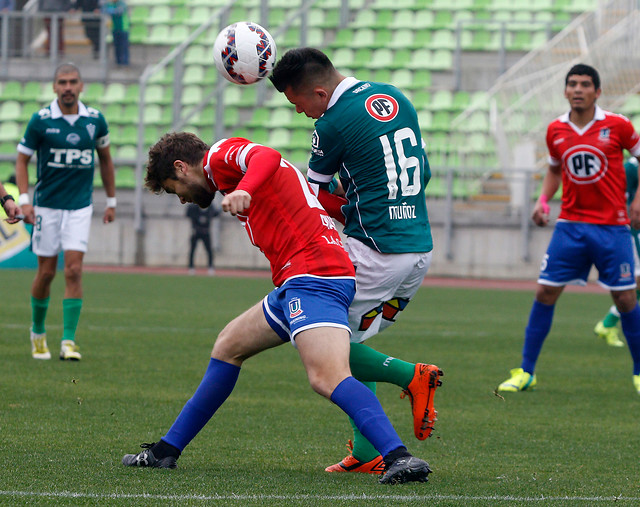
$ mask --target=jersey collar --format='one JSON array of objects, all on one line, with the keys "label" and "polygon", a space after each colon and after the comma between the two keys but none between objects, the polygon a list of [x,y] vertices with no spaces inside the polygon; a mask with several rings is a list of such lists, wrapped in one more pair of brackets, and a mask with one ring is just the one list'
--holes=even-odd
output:
[{"label": "jersey collar", "polygon": [[570,121],[570,111],[566,113],[559,117],[559,121],[569,124],[579,135],[587,131],[596,121],[600,121],[606,119],[605,111],[596,104],[595,107],[594,118],[586,125],[581,129],[574,124]]},{"label": "jersey collar", "polygon": [[[57,99],[54,99],[50,105],[51,113],[51,118],[54,119],[60,118],[64,116],[59,106]],[[78,116],[89,116],[88,110],[84,104],[80,101],[78,101]]]},{"label": "jersey collar", "polygon": [[327,109],[333,106],[338,100],[344,92],[352,87],[360,81],[354,77],[347,77],[341,81],[336,88],[333,93],[328,104]]}]

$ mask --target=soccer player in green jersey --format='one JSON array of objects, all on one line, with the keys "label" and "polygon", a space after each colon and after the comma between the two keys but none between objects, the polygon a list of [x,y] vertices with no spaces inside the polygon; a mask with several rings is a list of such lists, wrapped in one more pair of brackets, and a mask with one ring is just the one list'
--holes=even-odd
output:
[{"label": "soccer player in green jersey", "polygon": [[[393,323],[418,290],[430,265],[433,246],[424,193],[430,172],[415,109],[408,99],[396,88],[387,84],[360,81],[339,73],[325,54],[313,47],[289,50],[276,65],[270,78],[274,86],[296,107],[296,111],[316,120],[308,172],[308,180],[318,187],[321,200],[331,215],[345,223],[346,248],[356,268],[357,291],[349,313],[349,323],[352,330],[350,364],[354,376],[375,391],[376,381],[388,382],[400,386],[411,399],[415,434],[421,440],[430,436],[436,416],[432,400],[442,372],[435,364],[409,363],[378,352],[362,343]],[[327,472],[354,472],[381,473],[383,464],[380,455],[352,424],[355,437],[350,454],[341,462],[326,468]],[[336,202],[328,190],[345,198]],[[333,179],[337,172],[340,182]]]},{"label": "soccer player in green jersey", "polygon": [[[110,153],[107,121],[99,111],[85,105],[78,99],[83,87],[79,69],[73,64],[67,63],[59,66],[54,73],[53,89],[57,97],[51,104],[34,113],[17,148],[16,177],[20,195],[17,201],[25,216],[25,222],[33,225],[31,248],[38,258],[38,266],[31,290],[32,322],[30,332],[33,358],[50,359],[51,355],[46,342],[45,319],[49,304],[50,288],[56,273],[58,254],[64,251],[64,266],[65,288],[63,303],[63,332],[60,351],[60,360],[81,360],[81,355],[75,341],[75,334],[82,306],[82,279],[83,257],[87,249],[93,208],[92,202],[94,171],[94,150],[98,153],[100,172],[107,199],[102,222],[109,223],[115,219],[116,204],[114,167]],[[28,162],[37,152],[37,178],[32,203],[29,194]]]}]

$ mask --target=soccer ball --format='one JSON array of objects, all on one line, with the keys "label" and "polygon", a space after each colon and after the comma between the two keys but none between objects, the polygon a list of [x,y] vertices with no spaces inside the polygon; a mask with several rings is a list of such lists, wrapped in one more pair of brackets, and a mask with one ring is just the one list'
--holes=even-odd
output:
[{"label": "soccer ball", "polygon": [[238,22],[230,25],[221,30],[216,39],[213,46],[213,55],[215,64],[220,74],[233,83],[243,85],[252,84],[268,76],[272,70],[276,57],[276,45],[268,31],[258,24],[251,22]]}]

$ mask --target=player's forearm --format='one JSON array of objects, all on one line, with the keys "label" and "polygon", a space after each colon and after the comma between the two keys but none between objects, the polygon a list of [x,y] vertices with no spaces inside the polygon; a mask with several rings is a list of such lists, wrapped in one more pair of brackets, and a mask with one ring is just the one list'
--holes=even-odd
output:
[{"label": "player's forearm", "polygon": [[107,197],[115,197],[115,171],[114,166],[112,161],[100,161],[100,170],[101,178]]},{"label": "player's forearm", "polygon": [[28,167],[29,158],[28,158],[23,154],[19,153],[17,158],[15,167],[16,175],[16,184],[21,195],[22,194],[28,193],[29,188]]}]

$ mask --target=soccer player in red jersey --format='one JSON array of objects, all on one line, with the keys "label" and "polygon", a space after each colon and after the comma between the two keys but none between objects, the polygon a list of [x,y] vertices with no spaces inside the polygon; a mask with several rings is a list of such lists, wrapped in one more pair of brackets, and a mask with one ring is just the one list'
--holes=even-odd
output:
[{"label": "soccer player in red jersey", "polygon": [[177,458],[232,392],[244,361],[262,351],[289,342],[297,348],[313,389],[336,404],[356,422],[360,431],[373,443],[384,459],[386,471],[379,481],[388,485],[411,481],[426,482],[431,470],[426,462],[411,455],[401,441],[374,394],[352,376],[349,367],[349,340],[348,309],[355,293],[355,272],[333,222],[317,200],[304,176],[276,151],[241,138],[224,139],[209,147],[193,133],[172,133],[164,135],[150,150],[145,186],[154,192],[176,194],[183,204],[192,202],[204,208],[210,205],[217,191],[223,194],[222,210],[238,217],[245,228],[252,243],[263,251],[270,263],[275,289],[260,302],[229,323],[217,337],[204,378],[165,436],[155,444],[142,444],[143,452],[123,456],[123,465],[175,469]]},{"label": "soccer player in red jersey", "polygon": [[561,211],[541,267],[535,299],[526,328],[521,367],[511,370],[511,377],[498,386],[498,390],[505,392],[522,391],[536,386],[535,366],[544,341],[551,328],[554,306],[566,285],[570,283],[585,284],[593,264],[597,267],[600,285],[609,290],[620,315],[623,330],[633,361],[633,385],[640,395],[640,308],[637,303],[633,251],[630,239],[629,224],[636,228],[640,227],[640,192],[629,205],[631,221],[627,215],[626,196],[626,177],[623,165],[623,149],[640,156],[640,138],[627,118],[601,109],[595,103],[601,92],[600,79],[596,70],[588,65],[578,64],[571,68],[566,77],[564,93],[571,110],[549,124],[546,138],[549,154],[549,167],[543,181],[542,192],[534,208],[533,221],[539,226],[547,226],[549,219],[549,202],[562,182],[563,189]]}]

